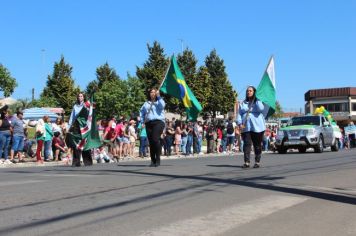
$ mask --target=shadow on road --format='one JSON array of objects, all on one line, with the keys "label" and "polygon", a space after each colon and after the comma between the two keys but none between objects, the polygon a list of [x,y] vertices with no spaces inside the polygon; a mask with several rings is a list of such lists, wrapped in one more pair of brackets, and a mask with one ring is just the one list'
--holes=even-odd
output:
[{"label": "shadow on road", "polygon": [[[356,205],[356,197],[351,195],[344,195],[340,193],[320,191],[306,189],[290,186],[280,186],[269,183],[262,183],[258,181],[267,180],[277,180],[286,178],[284,177],[273,177],[269,175],[260,175],[255,171],[256,176],[241,178],[226,178],[221,171],[221,176],[216,177],[217,173],[215,172],[202,175],[184,175],[165,173],[158,173],[165,170],[164,168],[141,168],[147,165],[131,164],[126,165],[119,165],[118,168],[133,167],[139,167],[142,169],[136,170],[114,169],[94,169],[88,168],[58,169],[50,169],[45,171],[66,171],[96,175],[106,174],[126,174],[150,177],[155,177],[164,178],[159,180],[155,179],[152,183],[156,183],[160,181],[168,181],[180,179],[200,181],[198,184],[189,183],[191,185],[160,192],[113,203],[100,206],[63,214],[57,216],[20,225],[4,227],[0,229],[0,234],[2,234],[31,228],[74,218],[111,209],[123,207],[128,205],[141,203],[147,201],[157,200],[163,197],[173,196],[176,194],[196,190],[192,194],[197,194],[203,192],[199,188],[220,184],[231,186],[232,185],[272,191],[303,196],[351,205]],[[46,201],[19,206],[17,207],[27,207],[34,206],[46,203],[51,203],[51,201],[59,201],[59,199]],[[240,170],[240,166],[230,165],[207,165],[210,167],[218,167],[239,168],[238,171],[245,172]],[[117,191],[121,188],[116,188],[97,192],[89,193],[94,195],[112,191]],[[86,194],[68,197],[67,199],[76,198],[89,195]],[[9,210],[14,208],[4,208],[0,210],[1,211]],[[140,184],[145,186],[151,182]],[[153,204],[148,207],[154,207]],[[213,191],[211,190],[202,190],[205,191]],[[126,188],[132,187],[128,185]],[[111,217],[118,217],[116,215]],[[151,171],[145,171],[149,169]]]}]

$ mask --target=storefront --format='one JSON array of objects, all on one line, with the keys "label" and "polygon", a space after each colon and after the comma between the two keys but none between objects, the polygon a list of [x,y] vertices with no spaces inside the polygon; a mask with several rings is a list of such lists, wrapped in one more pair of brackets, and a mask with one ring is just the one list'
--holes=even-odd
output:
[{"label": "storefront", "polygon": [[350,123],[351,121],[356,122],[356,87],[346,87],[344,88],[336,88],[322,89],[310,90],[305,93],[305,100],[306,102],[305,107],[305,111],[308,115],[308,113],[313,114],[316,108],[323,106],[328,110],[334,119],[340,127],[344,127]]}]

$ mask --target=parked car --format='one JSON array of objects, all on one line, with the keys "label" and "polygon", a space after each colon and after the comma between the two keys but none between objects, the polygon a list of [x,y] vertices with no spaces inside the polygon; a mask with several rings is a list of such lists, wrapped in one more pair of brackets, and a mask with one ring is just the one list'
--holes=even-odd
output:
[{"label": "parked car", "polygon": [[336,130],[324,116],[320,115],[306,115],[308,116],[293,117],[288,123],[286,127],[280,129],[277,134],[276,141],[276,145],[278,153],[282,154],[286,153],[288,149],[298,149],[300,153],[305,153],[308,148],[313,148],[316,153],[322,153],[325,147],[329,147],[330,145],[332,151],[338,151],[339,145],[339,139],[340,137]]}]

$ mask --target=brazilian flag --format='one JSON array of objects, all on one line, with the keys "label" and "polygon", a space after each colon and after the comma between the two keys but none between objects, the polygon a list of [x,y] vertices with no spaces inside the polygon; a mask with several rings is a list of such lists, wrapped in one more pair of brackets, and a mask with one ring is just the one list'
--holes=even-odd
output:
[{"label": "brazilian flag", "polygon": [[181,72],[177,62],[174,56],[171,56],[170,64],[160,90],[162,92],[169,95],[181,100],[186,110],[187,115],[188,119],[192,121],[196,121],[199,113],[202,109],[201,105],[194,95],[193,93],[186,83],[183,75]]}]

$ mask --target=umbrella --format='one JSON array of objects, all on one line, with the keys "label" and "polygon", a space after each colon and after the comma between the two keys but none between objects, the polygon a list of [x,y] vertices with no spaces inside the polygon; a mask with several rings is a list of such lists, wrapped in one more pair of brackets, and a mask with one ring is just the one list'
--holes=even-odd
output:
[{"label": "umbrella", "polygon": [[50,111],[46,109],[42,108],[31,108],[23,110],[23,119],[33,120],[37,120],[43,118],[44,116],[48,116],[51,120],[54,120],[59,117],[58,116],[57,114]]}]

